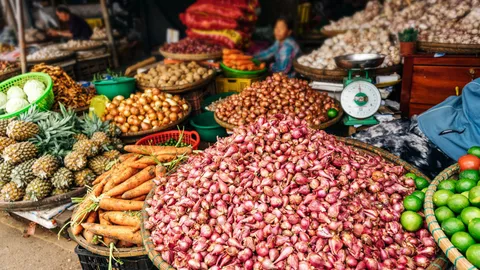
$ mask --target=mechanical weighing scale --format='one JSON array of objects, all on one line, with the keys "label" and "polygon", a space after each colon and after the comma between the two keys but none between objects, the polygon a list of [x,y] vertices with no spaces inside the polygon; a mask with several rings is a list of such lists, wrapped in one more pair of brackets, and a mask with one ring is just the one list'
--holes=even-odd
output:
[{"label": "mechanical weighing scale", "polygon": [[[341,94],[340,102],[343,109],[347,115],[344,119],[344,124],[349,126],[356,125],[373,125],[378,124],[378,120],[373,115],[379,110],[381,103],[381,95],[376,86],[372,83],[372,79],[369,78],[368,71],[376,68],[384,62],[385,55],[377,54],[350,54],[346,55],[334,57],[337,67],[348,70],[348,77],[343,78],[343,90]],[[359,75],[354,76],[352,75],[356,71],[363,72],[364,78]]]}]

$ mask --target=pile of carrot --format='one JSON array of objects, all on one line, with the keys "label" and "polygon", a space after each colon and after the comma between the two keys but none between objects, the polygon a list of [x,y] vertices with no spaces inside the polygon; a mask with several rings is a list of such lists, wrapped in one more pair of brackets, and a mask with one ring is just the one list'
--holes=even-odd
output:
[{"label": "pile of carrot", "polygon": [[246,55],[241,52],[240,50],[230,49],[223,49],[223,61],[224,65],[233,69],[245,71],[248,71],[261,70],[265,68],[265,63],[261,63],[260,65],[256,65],[253,61],[253,56]]},{"label": "pile of carrot", "polygon": [[117,247],[129,247],[143,245],[140,233],[140,215],[146,196],[155,186],[154,179],[158,179],[166,174],[167,169],[162,163],[171,162],[180,156],[189,155],[192,151],[191,147],[156,146],[128,145],[124,148],[128,153],[119,157],[119,162],[108,171],[98,177],[93,183],[92,189],[77,206],[72,216],[71,225],[72,234],[78,235],[82,234],[88,243],[109,246],[112,242]]}]

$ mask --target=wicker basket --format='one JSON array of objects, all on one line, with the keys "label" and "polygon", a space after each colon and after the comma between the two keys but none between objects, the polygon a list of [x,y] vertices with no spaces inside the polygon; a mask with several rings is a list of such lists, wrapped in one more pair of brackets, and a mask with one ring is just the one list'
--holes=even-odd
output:
[{"label": "wicker basket", "polygon": [[480,53],[480,45],[478,44],[453,44],[445,43],[423,42],[418,42],[417,46],[418,50],[432,53],[439,52],[449,53],[456,54],[476,54]]},{"label": "wicker basket", "polygon": [[[396,156],[382,149],[352,139],[337,137],[337,140],[341,141],[348,145],[355,147],[360,150],[374,155],[376,154],[381,156],[388,161],[404,167],[408,171],[413,173],[426,179],[429,179],[416,168],[408,163],[402,160]],[[147,252],[148,256],[156,267],[161,270],[173,270],[174,268],[162,259],[161,254],[155,250],[153,243],[150,238],[151,232],[144,227],[144,221],[149,218],[145,208],[149,206],[145,202],[142,212],[141,232],[144,245]],[[448,262],[443,255],[436,258],[426,269],[429,270],[442,270],[447,268]],[[155,190],[154,188],[147,196],[146,201],[152,198]]]},{"label": "wicker basket", "polygon": [[173,138],[178,141],[181,133],[183,133],[182,138],[182,143],[186,143],[191,145],[193,150],[198,150],[198,146],[200,143],[200,135],[195,131],[186,131],[172,130],[170,131],[166,131],[150,135],[143,138],[136,142],[136,145],[156,145],[164,143],[170,139]]},{"label": "wicker basket", "polygon": [[211,60],[218,59],[222,58],[222,52],[206,54],[184,54],[172,53],[164,51],[160,49],[159,51],[161,55],[168,59],[182,60],[187,61],[196,61]]},{"label": "wicker basket", "polygon": [[202,88],[210,83],[215,76],[215,72],[206,78],[195,82],[183,85],[162,87],[154,86],[142,85],[137,82],[137,88],[141,90],[150,89],[160,89],[161,91],[173,94],[179,94],[188,92],[196,90],[200,88]]},{"label": "wicker basket", "polygon": [[457,177],[459,172],[459,168],[458,164],[454,164],[443,171],[432,181],[426,193],[424,205],[425,212],[427,225],[429,230],[432,234],[435,240],[439,246],[448,258],[454,265],[456,269],[463,270],[467,270],[478,269],[470,263],[453,245],[441,228],[435,216],[434,212],[433,195],[437,189],[439,183],[445,180],[455,178]]},{"label": "wicker basket", "polygon": [[21,68],[19,67],[14,69],[13,69],[7,72],[3,73],[0,74],[0,82],[2,82],[13,77],[18,75],[21,74]]},{"label": "wicker basket", "polygon": [[76,79],[79,80],[89,81],[93,79],[93,76],[97,73],[103,72],[107,70],[107,69],[111,67],[110,60],[110,54],[107,53],[103,55],[85,59],[78,59],[76,66]]},{"label": "wicker basket", "polygon": [[81,196],[86,192],[86,188],[78,188],[67,193],[54,196],[48,197],[42,200],[35,202],[29,201],[7,202],[0,202],[0,210],[7,211],[27,211],[45,209],[49,209],[61,205],[71,202],[71,197],[77,197]]}]

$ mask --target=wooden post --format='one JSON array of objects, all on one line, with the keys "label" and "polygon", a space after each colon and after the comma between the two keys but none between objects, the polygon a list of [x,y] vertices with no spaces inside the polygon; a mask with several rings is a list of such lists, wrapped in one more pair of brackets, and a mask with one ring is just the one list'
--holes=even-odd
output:
[{"label": "wooden post", "polygon": [[119,64],[117,52],[114,41],[114,39],[111,26],[107,7],[106,2],[106,0],[100,0],[100,3],[103,17],[105,24],[106,32],[108,39],[108,44],[112,53],[114,68],[118,68]]},{"label": "wooden post", "polygon": [[23,1],[24,0],[16,0],[16,7],[18,30],[18,37],[20,52],[20,58],[22,73],[26,73],[27,71],[26,53],[25,48],[25,44],[24,23]]},{"label": "wooden post", "polygon": [[5,17],[6,17],[7,24],[12,27],[16,34],[17,32],[17,25],[15,19],[14,13],[11,5],[9,0],[2,0],[2,4],[4,8]]}]

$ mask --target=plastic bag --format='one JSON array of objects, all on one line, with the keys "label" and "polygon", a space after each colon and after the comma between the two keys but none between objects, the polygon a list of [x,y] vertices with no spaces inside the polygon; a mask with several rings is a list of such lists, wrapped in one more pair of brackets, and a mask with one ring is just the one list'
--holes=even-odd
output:
[{"label": "plastic bag", "polygon": [[180,14],[180,19],[183,23],[185,25],[189,28],[210,30],[231,29],[236,29],[238,26],[237,22],[233,19],[212,15],[197,13],[188,12]]}]

